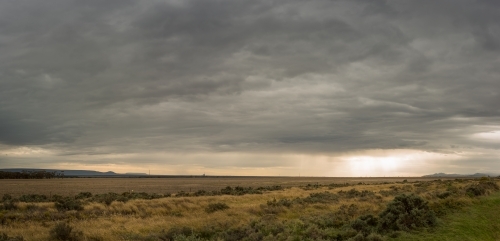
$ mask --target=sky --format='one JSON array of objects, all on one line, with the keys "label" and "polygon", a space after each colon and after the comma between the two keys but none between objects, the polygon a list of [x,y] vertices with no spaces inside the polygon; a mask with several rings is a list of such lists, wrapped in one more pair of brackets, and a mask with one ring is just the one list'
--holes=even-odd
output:
[{"label": "sky", "polygon": [[53,168],[160,174],[216,175],[347,176],[416,176],[435,173],[500,173],[500,1],[442,0],[407,1],[403,0],[313,0],[307,1],[281,0],[84,0],[17,0],[0,2],[0,168]]}]

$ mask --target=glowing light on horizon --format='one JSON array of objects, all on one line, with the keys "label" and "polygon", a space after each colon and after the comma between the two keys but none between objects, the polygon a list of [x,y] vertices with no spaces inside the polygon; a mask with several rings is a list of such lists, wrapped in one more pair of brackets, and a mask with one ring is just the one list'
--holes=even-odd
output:
[{"label": "glowing light on horizon", "polygon": [[346,156],[341,158],[347,162],[346,168],[349,168],[351,172],[351,176],[405,176],[418,175],[418,169],[424,169],[429,167],[428,161],[433,160],[447,160],[458,159],[461,157],[457,155],[449,155],[413,150],[372,150],[362,155],[358,155]]}]

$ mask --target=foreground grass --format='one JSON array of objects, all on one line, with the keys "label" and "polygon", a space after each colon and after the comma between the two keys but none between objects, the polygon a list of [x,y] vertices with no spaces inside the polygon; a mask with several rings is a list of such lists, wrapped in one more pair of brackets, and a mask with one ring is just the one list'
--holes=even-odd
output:
[{"label": "foreground grass", "polygon": [[[367,185],[363,183],[353,184],[310,185],[285,189],[269,187],[258,192],[254,189],[235,188],[229,193],[226,188],[214,194],[200,191],[189,193],[179,192],[170,196],[159,196],[127,192],[120,194],[103,196],[81,193],[73,197],[59,197],[56,201],[45,198],[40,201],[40,196],[21,197],[15,202],[5,197],[0,207],[0,234],[4,233],[12,237],[22,237],[24,241],[35,240],[55,240],[50,234],[59,226],[63,228],[66,223],[72,227],[76,238],[62,240],[84,241],[89,240],[101,241],[114,240],[243,240],[370,240],[499,240],[498,232],[500,228],[495,219],[500,210],[500,192],[494,192],[490,197],[483,197],[492,190],[499,190],[496,179],[482,179],[411,182],[384,183]],[[424,230],[392,233],[393,230],[378,229],[376,225],[368,225],[355,221],[363,216],[370,215],[383,221],[380,214],[397,195],[416,194],[429,203],[429,208],[441,218],[438,226]],[[61,209],[57,200],[67,200],[61,203],[71,205]],[[479,183],[487,189],[477,189]],[[379,236],[368,238],[370,233]],[[109,200],[105,197],[116,197]],[[398,234],[396,239],[390,238]],[[238,193],[242,191],[249,194]]]},{"label": "foreground grass", "polygon": [[446,240],[476,241],[500,240],[500,192],[496,192],[490,196],[476,200],[471,206],[466,207],[459,211],[442,217],[440,224],[435,229],[419,231],[408,233],[402,233],[398,238],[391,238],[388,240],[430,240],[437,240],[441,241]]}]

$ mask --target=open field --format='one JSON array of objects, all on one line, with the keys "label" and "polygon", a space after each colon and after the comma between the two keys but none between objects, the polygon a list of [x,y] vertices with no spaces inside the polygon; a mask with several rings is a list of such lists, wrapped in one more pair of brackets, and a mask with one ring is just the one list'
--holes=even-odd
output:
[{"label": "open field", "polygon": [[[75,195],[81,192],[90,192],[96,194],[112,192],[120,193],[129,191],[164,194],[164,193],[191,192],[199,190],[206,190],[208,191],[219,190],[227,186],[235,187],[237,186],[258,188],[256,187],[279,185],[283,187],[296,187],[301,186],[319,184],[325,185],[333,183],[343,183],[356,184],[361,182],[369,184],[371,183],[400,182],[406,179],[410,182],[419,181],[428,181],[435,180],[438,178],[405,177],[381,177],[353,178],[321,177],[197,177],[187,178],[181,178],[76,178],[54,179],[0,179],[0,196],[7,193],[14,196],[19,196],[24,194],[63,195]],[[442,180],[449,180],[443,177]],[[450,181],[456,178],[449,178]]]},{"label": "open field", "polygon": [[[498,179],[452,179],[380,178],[278,178],[225,178],[141,179],[136,178],[118,179],[111,178],[48,180],[2,180],[2,191],[4,195],[0,204],[0,240],[68,240],[79,241],[92,240],[96,241],[119,240],[193,240],[363,240],[418,239],[420,232],[431,241],[434,232],[460,233],[456,229],[461,229],[461,219],[466,219],[471,226],[462,228],[485,233],[477,239],[472,234],[469,240],[495,240],[497,233],[488,222],[493,216],[475,220],[475,216],[496,211],[499,197]],[[393,208],[398,198],[410,207]],[[451,235],[443,240],[463,240]],[[168,191],[171,195],[151,195],[151,193],[164,193]],[[42,194],[50,192],[51,197],[31,194]],[[409,213],[396,213],[409,209]],[[129,191],[129,186],[134,187],[134,192]],[[234,188],[238,186],[254,188]],[[437,236],[439,241],[444,236]]]}]

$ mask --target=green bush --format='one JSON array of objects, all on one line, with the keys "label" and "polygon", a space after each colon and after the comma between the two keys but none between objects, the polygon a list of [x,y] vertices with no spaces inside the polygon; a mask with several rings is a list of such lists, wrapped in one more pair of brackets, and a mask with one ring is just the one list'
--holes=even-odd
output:
[{"label": "green bush", "polygon": [[46,195],[32,194],[28,194],[26,195],[22,195],[19,199],[19,201],[24,202],[48,202],[49,200]]},{"label": "green bush", "polygon": [[304,202],[309,203],[329,203],[338,201],[338,195],[325,191],[326,192],[315,193],[311,193],[308,197],[304,198],[303,199]]},{"label": "green bush", "polygon": [[483,186],[479,185],[471,185],[466,188],[466,194],[471,197],[480,196],[484,195],[488,192],[487,191]]},{"label": "green bush", "polygon": [[50,235],[53,240],[68,241],[78,241],[83,240],[83,233],[79,231],[74,231],[72,227],[67,223],[63,222],[61,222],[57,224],[50,230]]},{"label": "green bush", "polygon": [[59,200],[55,203],[55,207],[60,211],[64,211],[75,210],[80,211],[78,210],[83,210],[83,206],[81,202],[78,200],[70,198],[67,198]]},{"label": "green bush", "polygon": [[379,228],[381,232],[392,231],[396,231],[400,230],[405,231],[411,230],[420,227],[426,227],[435,226],[436,222],[435,214],[429,207],[427,202],[420,197],[414,194],[407,195],[403,194],[398,196],[397,196],[388,204],[386,209],[379,215],[380,219]]},{"label": "green bush", "polygon": [[367,236],[374,231],[378,224],[378,219],[374,216],[370,214],[369,215],[365,215],[361,216],[352,222],[350,226],[357,231],[361,233],[365,236]]},{"label": "green bush", "polygon": [[439,193],[436,195],[436,196],[441,199],[444,199],[452,195],[452,193],[448,191],[443,192]]},{"label": "green bush", "polygon": [[275,198],[271,201],[267,201],[267,205],[269,206],[278,207],[283,206],[288,207],[288,208],[292,206],[293,202],[294,201],[285,198],[285,199],[276,200]]},{"label": "green bush", "polygon": [[88,192],[81,192],[75,196],[75,199],[81,199],[90,198],[92,197],[92,193]]},{"label": "green bush", "polygon": [[469,185],[466,189],[466,194],[471,197],[478,196],[487,195],[491,191],[496,191],[500,189],[497,183],[492,181],[491,182],[489,178],[484,179],[482,177],[480,181],[478,184]]},{"label": "green bush", "polygon": [[206,212],[208,213],[212,213],[216,211],[222,210],[229,209],[229,206],[227,204],[220,202],[216,203],[212,203],[208,205],[205,209]]},{"label": "green bush", "polygon": [[364,190],[362,191],[357,191],[359,190],[352,188],[354,189],[352,189],[348,191],[342,191],[342,190],[338,192],[339,195],[348,198],[353,198],[360,197],[362,198],[375,196],[375,193],[371,191]]}]

